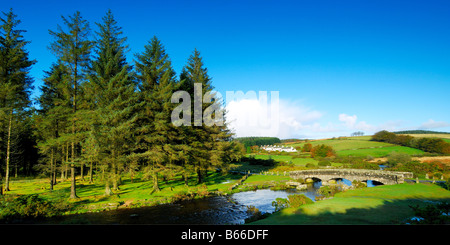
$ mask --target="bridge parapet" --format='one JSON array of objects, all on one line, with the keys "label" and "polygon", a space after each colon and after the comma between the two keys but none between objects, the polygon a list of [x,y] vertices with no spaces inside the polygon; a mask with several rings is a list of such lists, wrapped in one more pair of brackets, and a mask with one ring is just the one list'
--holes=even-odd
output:
[{"label": "bridge parapet", "polygon": [[332,179],[340,178],[347,179],[351,181],[359,181],[374,180],[382,183],[388,185],[403,183],[405,178],[412,178],[412,173],[408,172],[401,172],[378,170],[352,169],[314,169],[312,170],[306,170],[294,171],[290,172],[290,177],[294,179],[299,179],[316,178],[320,179],[324,181],[328,181]]}]

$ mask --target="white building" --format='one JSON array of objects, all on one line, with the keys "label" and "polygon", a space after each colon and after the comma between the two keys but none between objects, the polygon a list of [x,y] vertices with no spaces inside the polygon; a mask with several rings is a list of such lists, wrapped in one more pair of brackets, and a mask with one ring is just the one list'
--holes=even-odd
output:
[{"label": "white building", "polygon": [[291,152],[297,152],[297,150],[292,147],[277,146],[273,145],[264,145],[259,147],[264,150],[269,151]]}]

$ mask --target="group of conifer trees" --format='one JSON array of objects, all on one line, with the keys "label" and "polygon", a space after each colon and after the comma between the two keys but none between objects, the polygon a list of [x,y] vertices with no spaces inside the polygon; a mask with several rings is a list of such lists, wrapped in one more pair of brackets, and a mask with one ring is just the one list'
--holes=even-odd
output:
[{"label": "group of conifer trees", "polygon": [[[243,148],[239,143],[231,141],[232,135],[226,124],[209,126],[175,126],[171,121],[171,113],[178,104],[170,102],[174,91],[184,90],[193,96],[195,83],[202,83],[202,94],[212,91],[211,79],[198,51],[193,52],[178,77],[160,40],[156,37],[150,38],[142,53],[135,54],[133,64],[127,63],[126,54],[129,50],[125,36],[110,10],[106,14],[93,33],[88,22],[77,12],[67,17],[62,17],[63,25],[48,31],[52,38],[49,48],[57,60],[46,70],[36,108],[31,106],[30,96],[34,83],[29,73],[31,67],[36,61],[29,58],[25,46],[27,44],[17,26],[20,22],[11,9],[1,20],[0,95],[0,158],[6,191],[8,190],[11,167],[11,152],[16,151],[11,144],[11,132],[23,128],[32,129],[22,133],[22,137],[33,138],[39,153],[39,172],[49,176],[51,190],[58,179],[71,181],[71,198],[76,198],[76,178],[91,182],[100,181],[104,183],[106,196],[111,194],[121,185],[121,177],[127,175],[132,179],[139,172],[143,178],[153,180],[153,191],[159,191],[158,182],[163,178],[181,177],[187,185],[189,176],[195,175],[200,183],[209,170],[226,169],[227,163],[240,158]],[[209,103],[203,103],[202,110],[213,103],[220,104],[215,98]]]}]

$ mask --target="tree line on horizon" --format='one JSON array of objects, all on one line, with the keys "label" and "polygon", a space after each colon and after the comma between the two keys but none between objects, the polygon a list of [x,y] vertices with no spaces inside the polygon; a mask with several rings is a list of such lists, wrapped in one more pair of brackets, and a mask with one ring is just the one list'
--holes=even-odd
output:
[{"label": "tree line on horizon", "polygon": [[[172,66],[170,59],[161,42],[156,36],[152,37],[145,46],[143,52],[134,55],[134,64],[127,63],[126,54],[129,50],[127,39],[109,9],[100,23],[95,23],[97,30],[93,34],[88,21],[84,19],[78,11],[67,17],[62,16],[63,25],[49,31],[53,41],[47,46],[57,60],[45,71],[44,84],[40,87],[41,93],[34,108],[30,98],[34,80],[30,75],[30,69],[37,61],[30,58],[25,46],[29,43],[21,34],[26,31],[18,29],[20,21],[11,9],[0,18],[0,193],[9,190],[11,174],[14,166],[16,177],[18,171],[26,175],[38,174],[50,177],[50,190],[59,178],[72,181],[70,198],[76,198],[76,174],[92,183],[94,174],[105,184],[105,195],[110,195],[119,188],[122,175],[127,174],[132,179],[138,172],[146,179],[153,180],[153,191],[159,191],[158,181],[162,177],[167,179],[179,174],[188,183],[189,176],[196,175],[200,184],[209,170],[227,169],[227,163],[237,160],[242,156],[244,146],[231,139],[233,135],[226,125],[218,126],[174,126],[171,122],[171,113],[178,104],[170,102],[174,91],[183,90],[193,95],[194,83],[202,83],[202,95],[213,89],[212,82],[199,51],[195,48],[178,77]],[[202,103],[202,110],[219,101],[214,99],[209,103]]]},{"label": "tree line on horizon", "polygon": [[283,142],[278,138],[276,137],[266,137],[254,136],[250,136],[248,137],[238,137],[234,138],[234,142],[235,141],[242,143],[246,148],[249,147],[253,146],[270,145],[281,143]]},{"label": "tree line on horizon", "polygon": [[372,141],[384,142],[399,145],[418,149],[426,152],[442,154],[450,154],[450,143],[445,142],[443,139],[439,138],[420,137],[415,137],[407,135],[395,134],[397,133],[386,131],[385,129],[374,134],[371,138]]}]

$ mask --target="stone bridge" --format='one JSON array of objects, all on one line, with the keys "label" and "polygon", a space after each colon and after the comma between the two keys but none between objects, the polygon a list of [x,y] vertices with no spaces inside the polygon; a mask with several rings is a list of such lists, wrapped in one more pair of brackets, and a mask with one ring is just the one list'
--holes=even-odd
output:
[{"label": "stone bridge", "polygon": [[315,178],[322,180],[323,182],[327,182],[334,179],[346,179],[352,181],[364,181],[371,180],[375,181],[380,182],[386,185],[390,185],[403,183],[405,178],[413,178],[413,174],[409,172],[399,172],[380,170],[351,169],[315,169],[313,170],[306,170],[294,171],[290,172],[290,177],[294,179],[301,179],[305,180]]}]

